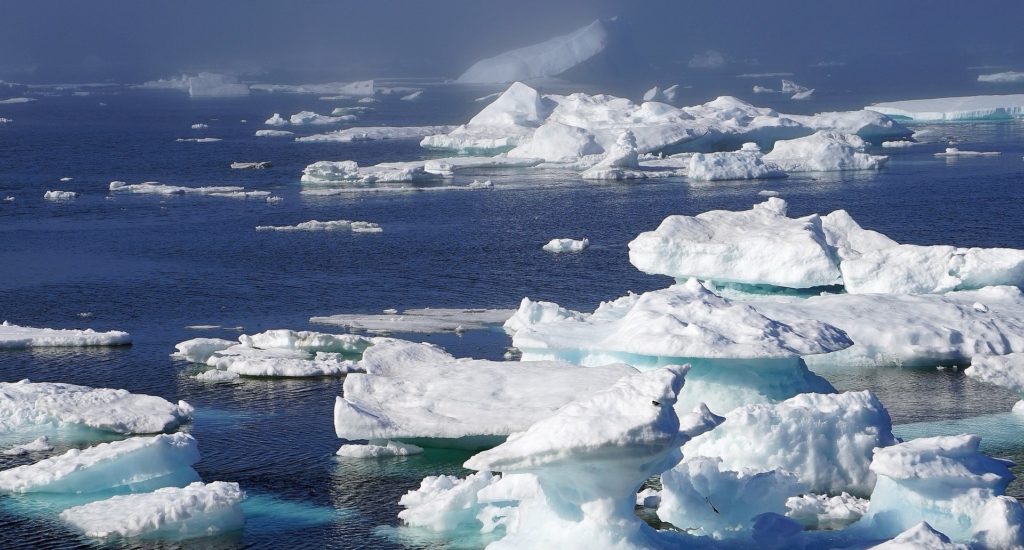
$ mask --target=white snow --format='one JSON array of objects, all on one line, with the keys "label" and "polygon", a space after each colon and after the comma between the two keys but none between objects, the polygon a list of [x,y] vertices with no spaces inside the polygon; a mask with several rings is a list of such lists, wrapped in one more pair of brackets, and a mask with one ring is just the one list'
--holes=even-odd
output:
[{"label": "white snow", "polygon": [[173,487],[162,488],[150,493],[118,496],[65,510],[60,514],[60,518],[83,532],[86,536],[98,538],[119,537],[140,537],[178,540],[208,536],[242,529],[245,517],[239,504],[247,497],[237,483],[215,481],[210,483],[196,482],[181,488]]},{"label": "white snow", "polygon": [[558,238],[553,239],[543,246],[543,250],[554,253],[575,252],[580,252],[589,246],[589,239],[585,238],[581,240],[576,240],[569,238]]},{"label": "white snow", "polygon": [[342,220],[322,221],[312,220],[294,225],[286,226],[257,226],[256,231],[300,232],[321,232],[338,231],[356,233],[379,233],[383,231],[378,224],[370,222]]},{"label": "white snow", "polygon": [[169,435],[163,434],[151,437],[138,437],[96,445],[82,450],[72,449],[63,454],[44,459],[34,463],[0,471],[0,490],[9,493],[90,493],[123,489],[136,490],[191,482],[199,479],[192,467],[200,458],[196,440],[188,434],[176,433]]},{"label": "white snow", "polygon": [[500,326],[515,313],[514,310],[496,309],[461,309],[428,308],[404,310],[400,315],[397,310],[380,314],[341,314],[309,318],[311,323],[333,325],[375,333],[409,332],[422,333],[451,332],[463,332],[469,330],[481,330]]},{"label": "white snow", "polygon": [[57,383],[33,383],[27,380],[14,383],[0,383],[0,432],[14,432],[39,426],[80,425],[100,430],[126,434],[160,432],[175,428],[190,418],[193,408],[184,401],[173,404],[159,397],[130,393],[125,390],[99,388]]},{"label": "white snow", "polygon": [[234,76],[208,72],[201,72],[195,75],[184,74],[179,77],[146,82],[133,87],[144,89],[170,89],[186,91],[192,97],[230,97],[245,96],[249,94],[249,87],[241,82]]},{"label": "white snow", "polygon": [[454,126],[415,126],[407,127],[385,126],[375,127],[353,127],[335,131],[296,138],[296,142],[339,142],[344,143],[362,141],[370,141],[400,139],[421,139],[427,136],[446,133],[452,130]]},{"label": "white snow", "polygon": [[951,97],[890,102],[868,105],[865,109],[916,122],[956,121],[967,120],[1002,120],[1024,116],[1024,93],[1013,95],[990,95]]},{"label": "white snow", "polygon": [[979,75],[976,80],[980,82],[999,83],[1011,83],[1024,82],[1024,72],[1008,71],[996,73]]},{"label": "white snow", "polygon": [[44,194],[44,199],[54,201],[61,201],[72,200],[77,197],[77,193],[72,191],[47,190]]},{"label": "white snow", "polygon": [[508,51],[493,57],[480,60],[464,72],[456,81],[462,83],[503,83],[531,79],[556,76],[566,71],[603,51],[609,40],[608,32],[603,22],[598,19],[588,25],[566,35],[556,37],[544,42]]},{"label": "white snow", "polygon": [[0,349],[17,349],[43,347],[78,347],[101,346],[118,346],[131,344],[131,337],[127,332],[119,331],[98,332],[91,329],[60,329],[38,328],[14,325],[4,320],[0,325]]},{"label": "white snow", "polygon": [[777,169],[788,172],[855,170],[877,169],[884,165],[889,157],[872,155],[863,152],[867,143],[857,135],[820,131],[810,136],[796,139],[776,141],[772,151],[764,155],[763,160]]},{"label": "white snow", "polygon": [[682,449],[687,462],[697,457],[721,459],[723,469],[739,471],[747,469],[758,471],[777,469],[790,472],[812,492],[834,494],[844,492],[868,496],[876,480],[869,469],[874,448],[896,444],[888,412],[870,391],[835,394],[802,394],[777,404],[754,404],[735,409],[725,415],[725,420],[720,426],[689,441]]},{"label": "white snow", "polygon": [[637,371],[625,365],[613,365],[590,369],[553,361],[537,362],[507,362],[455,358],[435,346],[387,339],[368,348],[359,364],[366,374],[353,373],[345,378],[343,396],[336,399],[334,414],[335,429],[338,437],[349,440],[368,439],[372,440],[422,438],[452,440],[477,436],[505,436],[524,429],[568,403],[610,386],[621,377]]},{"label": "white snow", "polygon": [[498,483],[502,478],[485,471],[472,474],[462,479],[450,475],[428,476],[422,480],[419,488],[410,491],[401,497],[398,504],[404,508],[397,516],[407,525],[421,528],[434,532],[453,532],[462,527],[470,526],[479,529],[482,521],[477,517],[482,514],[484,505],[478,501],[478,493],[483,490]]}]

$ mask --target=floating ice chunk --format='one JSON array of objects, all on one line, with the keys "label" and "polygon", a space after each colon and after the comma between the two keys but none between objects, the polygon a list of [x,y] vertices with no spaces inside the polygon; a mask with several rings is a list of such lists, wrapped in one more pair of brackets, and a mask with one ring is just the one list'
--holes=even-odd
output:
[{"label": "floating ice chunk", "polygon": [[918,122],[973,120],[1004,120],[1024,116],[1024,93],[1013,95],[989,95],[954,97],[889,102],[870,105],[864,108],[897,118]]},{"label": "floating ice chunk", "polygon": [[406,310],[400,314],[396,310],[382,315],[364,314],[342,314],[310,318],[311,323],[334,325],[375,333],[409,332],[422,333],[449,332],[461,332],[469,330],[482,330],[499,326],[514,313],[513,310],[495,309],[460,309],[428,308]]},{"label": "floating ice chunk", "polygon": [[323,221],[312,220],[295,225],[285,226],[257,226],[255,231],[264,231],[295,232],[299,231],[308,232],[316,232],[339,231],[355,233],[379,233],[384,230],[377,224],[371,222],[343,220]]},{"label": "floating ice chunk", "polygon": [[206,129],[210,126],[204,123],[196,123],[191,125],[191,129]]},{"label": "floating ice chunk", "polygon": [[1015,412],[1024,412],[1024,353],[1011,353],[1004,355],[975,355],[971,360],[971,366],[965,370],[965,374],[984,382],[1004,387],[1021,395],[1022,399],[1014,407]]},{"label": "floating ice chunk", "polygon": [[837,496],[830,496],[822,494],[806,494],[789,498],[786,502],[787,511],[785,515],[798,521],[808,529],[817,530],[835,530],[844,528],[858,520],[867,512],[869,501],[843,492]]},{"label": "floating ice chunk", "polygon": [[15,325],[5,321],[0,324],[0,349],[17,349],[41,347],[78,347],[101,346],[118,346],[131,344],[131,337],[128,333],[120,331],[113,331],[99,332],[92,330],[35,328]]},{"label": "floating ice chunk", "polygon": [[1024,72],[1007,71],[1003,72],[980,75],[976,78],[978,82],[998,83],[1009,83],[1024,82]]},{"label": "floating ice chunk", "polygon": [[[842,329],[855,343],[853,347],[826,355],[805,357],[812,367],[897,365],[908,367],[932,367],[938,364],[962,364],[977,355],[999,355],[1015,352],[1024,352],[1024,299],[1019,288],[1003,286],[935,295],[838,294],[817,296],[791,303],[760,301],[751,304],[760,312],[781,322],[814,319]],[[975,303],[983,304],[985,308],[976,308]]]},{"label": "floating ice chunk", "polygon": [[809,90],[809,88],[800,85],[790,80],[782,79],[781,82],[781,87],[780,89],[782,93],[787,93],[791,94],[805,92]]},{"label": "floating ice chunk", "polygon": [[196,481],[199,477],[191,467],[200,457],[195,438],[182,433],[149,437],[139,437],[97,445],[83,450],[73,449],[61,455],[47,458],[35,463],[0,471],[0,491],[11,493],[90,493],[114,490],[143,490]]},{"label": "floating ice chunk", "polygon": [[956,542],[970,542],[978,531],[987,531],[995,538],[1000,533],[1015,533],[1017,538],[1009,547],[1024,544],[1021,522],[1024,516],[1019,503],[1012,499],[1004,501],[1009,513],[993,514],[989,507],[993,501],[997,502],[1014,476],[1009,470],[1010,462],[989,457],[979,452],[980,437],[969,435],[918,439],[876,451],[871,468],[878,477],[866,515],[849,529],[872,534],[880,538],[894,536],[924,520]]},{"label": "floating ice chunk", "polygon": [[758,196],[771,197],[777,197],[781,194],[777,191],[764,189],[766,190],[761,190],[757,192]]},{"label": "floating ice chunk", "polygon": [[812,96],[816,89],[808,89],[806,90],[795,93],[791,96],[791,99],[796,100],[803,100],[808,99]]},{"label": "floating ice chunk", "polygon": [[913,141],[905,140],[899,140],[897,141],[885,141],[880,145],[884,148],[905,148],[921,144]]},{"label": "floating ice chunk", "polygon": [[779,469],[792,473],[813,492],[822,493],[848,492],[868,496],[875,481],[869,467],[874,449],[895,444],[891,421],[887,411],[872,393],[864,391],[838,394],[801,394],[776,405],[758,404],[737,408],[727,414],[722,425],[689,441],[682,449],[688,461],[696,457],[709,457],[721,459],[723,468],[731,470],[754,469],[764,470]]},{"label": "floating ice chunk", "polygon": [[223,140],[220,138],[205,137],[207,138],[179,138],[174,141],[181,142],[209,143],[222,141]]},{"label": "floating ice chunk", "polygon": [[32,102],[37,100],[35,98],[21,97],[16,97],[0,100],[0,105],[16,104],[27,103]]},{"label": "floating ice chunk", "polygon": [[17,445],[11,448],[2,451],[2,455],[17,456],[28,454],[34,452],[40,452],[51,451],[54,447],[51,445],[48,437],[44,435],[27,444]]},{"label": "floating ice chunk", "polygon": [[278,130],[262,129],[255,132],[255,137],[285,137],[294,135],[294,133],[290,131]]},{"label": "floating ice chunk", "polygon": [[658,517],[680,529],[704,536],[711,536],[717,539],[737,538],[750,532],[755,515],[770,512],[781,514],[785,512],[787,499],[806,490],[793,474],[778,470],[763,471],[744,469],[737,471],[726,470],[719,459],[709,458],[688,459],[662,474],[661,502],[658,508]]},{"label": "floating ice chunk", "polygon": [[462,527],[472,527],[478,530],[481,524],[477,517],[482,507],[477,497],[479,491],[499,481],[502,478],[485,471],[472,474],[462,479],[451,475],[430,476],[423,479],[419,488],[408,492],[399,500],[399,505],[405,508],[397,516],[407,525],[419,527],[435,532],[453,532]]},{"label": "floating ice chunk", "polygon": [[734,152],[698,153],[691,156],[687,175],[690,180],[707,181],[747,179],[777,178],[787,176],[784,172],[765,164],[760,153],[751,151],[738,151]]},{"label": "floating ice chunk", "polygon": [[604,149],[596,143],[594,136],[582,128],[568,125],[553,121],[549,121],[537,129],[533,134],[530,140],[508,152],[509,157],[541,158],[549,162],[564,162],[573,161],[583,156],[603,153]]},{"label": "floating ice chunk", "polygon": [[783,115],[787,117],[817,131],[823,130],[843,134],[852,134],[876,143],[886,140],[910,138],[912,134],[910,130],[887,116],[871,110],[860,110],[858,111],[830,112],[818,113],[814,115]]},{"label": "floating ice chunk", "polygon": [[[307,125],[322,125],[335,124],[354,121],[359,118],[355,115],[349,115],[335,116],[321,115],[311,111],[302,111],[292,115],[289,119],[289,123],[296,126]],[[270,124],[269,119],[266,124]]]},{"label": "floating ice chunk", "polygon": [[176,405],[159,397],[130,393],[124,390],[96,389],[90,387],[56,383],[34,383],[24,380],[16,383],[0,383],[0,432],[11,432],[42,425],[55,425],[74,424],[111,432],[127,434],[161,432],[175,428],[190,418],[193,408],[185,402],[180,400]]},{"label": "floating ice chunk", "polygon": [[215,352],[224,350],[238,343],[230,340],[216,338],[195,338],[176,344],[176,352],[171,356],[195,363],[205,363]]},{"label": "floating ice chunk", "polygon": [[570,318],[580,320],[586,316],[582,313],[566,309],[555,303],[539,301],[533,301],[528,298],[523,298],[519,307],[504,323],[503,328],[508,332],[513,334],[519,330],[531,326]]},{"label": "floating ice chunk", "polygon": [[661,501],[661,492],[652,488],[644,488],[636,496],[636,506],[647,508],[657,508]]},{"label": "floating ice chunk", "polygon": [[[458,359],[431,345],[389,340],[378,343],[366,350],[360,364],[367,374],[352,374],[345,379],[343,396],[337,399],[334,412],[335,432],[342,439],[417,439],[452,440],[485,436],[503,437],[526,428],[569,402],[609,387],[618,379],[636,370],[624,365],[604,366],[593,370],[556,362],[512,362]],[[471,440],[452,444],[474,446]],[[433,445],[442,445],[448,442],[435,441]]]},{"label": "floating ice chunk", "polygon": [[429,174],[450,177],[459,171],[483,168],[523,168],[535,166],[541,163],[543,159],[535,158],[513,158],[503,155],[497,155],[492,157],[484,156],[460,156],[426,160],[423,164],[423,170]]},{"label": "floating ice chunk", "polygon": [[863,152],[867,142],[855,135],[821,131],[809,136],[797,139],[777,141],[772,151],[763,156],[764,161],[786,172],[821,171],[854,170],[877,169],[884,165],[889,157],[872,155]]},{"label": "floating ice chunk", "polygon": [[379,442],[370,442],[366,444],[346,444],[341,446],[336,453],[337,456],[352,458],[374,458],[404,456],[412,455],[422,453],[423,449],[415,445],[387,440]]},{"label": "floating ice chunk", "polygon": [[5,124],[13,122],[13,120],[8,118],[0,117],[0,124]]},{"label": "floating ice chunk", "polygon": [[1012,548],[1016,549],[1024,547],[1024,508],[1017,499],[1007,496],[999,496],[988,500],[980,512],[976,515],[972,528],[974,545],[989,548]]},{"label": "floating ice chunk", "polygon": [[506,537],[492,544],[491,549],[553,547],[576,548],[649,548],[658,546],[658,534],[634,514],[636,491],[647,478],[672,466],[680,459],[679,445],[685,438],[679,431],[679,421],[673,408],[676,396],[682,386],[686,368],[673,366],[624,377],[607,389],[569,404],[497,447],[471,457],[464,466],[479,471],[502,471],[503,475],[529,473],[535,475],[541,494],[520,502],[515,521],[509,524]]},{"label": "floating ice chunk", "polygon": [[947,147],[944,152],[934,153],[934,156],[941,157],[966,157],[989,156],[997,156],[1001,155],[1001,152],[989,152],[967,151],[961,150],[955,147]]},{"label": "floating ice chunk", "polygon": [[636,137],[632,131],[628,129],[619,134],[614,145],[610,147],[603,159],[580,176],[584,179],[608,179],[612,180],[633,179],[630,173],[639,169],[638,149]]},{"label": "floating ice chunk", "polygon": [[270,126],[284,126],[290,124],[289,120],[283,117],[278,113],[275,113],[263,123]]},{"label": "floating ice chunk", "polygon": [[345,357],[357,357],[375,340],[355,335],[337,335],[306,331],[272,330],[258,334],[239,336],[239,343],[223,348],[224,342],[217,339],[195,339],[178,344],[179,351],[176,356],[244,376],[298,377],[342,375],[362,369],[356,362]]},{"label": "floating ice chunk", "polygon": [[240,375],[234,372],[215,369],[211,369],[198,374],[194,378],[201,381],[208,382],[231,382],[239,379]]},{"label": "floating ice chunk", "polygon": [[793,288],[807,288],[841,283],[841,275],[827,244],[818,218],[794,219],[786,217],[786,201],[776,198],[771,198],[748,211],[713,211],[693,216],[669,216],[655,231],[642,233],[629,244],[631,263],[645,273],[670,275],[678,279],[693,277],[721,282],[752,284],[768,284]]},{"label": "floating ice chunk", "polygon": [[230,166],[233,169],[264,169],[272,167],[272,163],[265,161],[260,162],[232,162]]},{"label": "floating ice chunk", "polygon": [[463,83],[501,83],[556,76],[591,58],[604,50],[609,41],[609,34],[602,20],[596,20],[588,25],[566,35],[556,37],[544,42],[512,50],[477,62],[462,74],[456,81]]},{"label": "floating ice chunk", "polygon": [[569,238],[558,238],[553,239],[543,246],[543,250],[554,253],[573,252],[580,252],[589,246],[589,239],[585,238],[581,240],[576,240]]},{"label": "floating ice chunk", "polygon": [[296,138],[296,142],[340,142],[344,143],[362,141],[371,141],[401,139],[421,139],[427,136],[444,133],[451,131],[454,126],[412,126],[408,127],[388,126],[366,127],[353,127],[335,131]]},{"label": "floating ice chunk", "polygon": [[77,193],[70,191],[49,190],[44,193],[44,199],[54,201],[63,201],[72,200],[77,197]]},{"label": "floating ice chunk", "polygon": [[968,550],[968,545],[954,543],[945,535],[935,530],[926,522],[922,521],[898,535],[889,541],[872,547],[870,550]]},{"label": "floating ice chunk", "polygon": [[157,182],[146,182],[138,184],[128,184],[122,181],[112,181],[109,185],[109,192],[123,192],[141,194],[173,195],[186,194],[211,195],[236,193],[245,191],[243,187],[233,186],[217,186],[191,187],[168,185]]},{"label": "floating ice chunk", "polygon": [[424,137],[420,144],[425,148],[463,150],[495,150],[511,148],[525,142],[533,133],[534,129],[544,122],[553,107],[553,102],[544,98],[534,89],[520,82],[515,82],[495,100],[489,104],[467,123],[446,133],[440,133]]},{"label": "floating ice chunk", "polygon": [[411,93],[400,98],[400,100],[410,102],[414,102],[419,101],[422,97],[424,92],[421,90]]},{"label": "floating ice chunk", "polygon": [[240,504],[246,496],[236,483],[218,481],[209,483],[196,482],[182,488],[172,487],[163,488],[150,493],[116,496],[109,499],[71,508],[62,512],[60,518],[83,532],[86,536],[100,538],[115,537],[140,537],[177,540],[208,536],[241,529],[244,523],[244,516]]},{"label": "floating ice chunk", "polygon": [[757,85],[752,86],[752,92],[756,94],[767,93],[777,93],[777,91],[773,89],[763,86]]},{"label": "floating ice chunk", "polygon": [[366,184],[412,182],[434,179],[438,177],[425,171],[423,162],[408,162],[384,163],[367,167],[360,167],[355,161],[319,161],[305,167],[301,180],[303,184]]},{"label": "floating ice chunk", "polygon": [[991,285],[1024,285],[1024,250],[1001,248],[957,248],[950,246],[920,246],[903,244],[869,251],[856,258],[845,259],[840,265],[846,290],[851,293],[921,294],[980,288]]}]

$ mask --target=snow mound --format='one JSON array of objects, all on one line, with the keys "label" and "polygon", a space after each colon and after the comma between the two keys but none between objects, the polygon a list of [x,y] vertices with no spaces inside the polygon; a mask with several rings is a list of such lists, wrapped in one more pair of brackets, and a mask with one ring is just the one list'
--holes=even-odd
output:
[{"label": "snow mound", "polygon": [[109,499],[71,508],[62,512],[60,518],[83,532],[86,536],[100,538],[117,537],[140,537],[178,540],[208,536],[241,529],[244,523],[244,516],[240,504],[246,496],[236,483],[218,481],[209,483],[196,482],[182,488],[173,487],[163,488],[150,493],[116,496]]},{"label": "snow mound", "polygon": [[462,83],[501,83],[556,76],[576,66],[604,50],[609,40],[608,32],[603,22],[598,19],[593,22],[569,34],[553,38],[544,42],[512,50],[477,62],[464,72],[456,81]]},{"label": "snow mound", "polygon": [[879,103],[867,106],[865,109],[878,112],[895,118],[918,122],[956,121],[971,120],[1005,120],[1024,116],[1024,94],[992,95],[968,96],[914,100]]},{"label": "snow mound", "polygon": [[128,333],[120,331],[97,332],[91,329],[59,329],[37,328],[14,325],[5,321],[0,326],[0,349],[16,349],[42,347],[79,347],[102,346],[118,346],[131,344],[131,338]]},{"label": "snow mound", "polygon": [[191,417],[193,408],[184,401],[173,404],[159,397],[130,393],[125,390],[106,389],[58,383],[34,383],[25,380],[15,383],[0,383],[0,432],[13,432],[44,425],[80,425],[99,430],[123,434],[156,433],[176,428]]},{"label": "snow mound", "polygon": [[589,246],[589,239],[576,240],[569,238],[558,238],[553,239],[543,246],[543,250],[554,253],[575,252],[580,252]]},{"label": "snow mound", "polygon": [[343,396],[336,399],[334,415],[335,430],[339,438],[351,440],[367,439],[374,440],[422,438],[451,440],[479,436],[505,436],[524,429],[571,401],[606,388],[635,370],[623,364],[589,369],[556,362],[506,362],[455,358],[438,348],[427,344],[415,344],[399,340],[386,340],[366,349],[360,364],[367,374],[352,374],[345,378]]},{"label": "snow mound", "polygon": [[191,466],[201,458],[195,439],[185,433],[149,437],[139,437],[97,445],[83,450],[73,449],[61,455],[50,457],[31,464],[0,471],[0,491],[11,493],[92,493],[114,490],[138,491],[196,481],[198,476]]}]

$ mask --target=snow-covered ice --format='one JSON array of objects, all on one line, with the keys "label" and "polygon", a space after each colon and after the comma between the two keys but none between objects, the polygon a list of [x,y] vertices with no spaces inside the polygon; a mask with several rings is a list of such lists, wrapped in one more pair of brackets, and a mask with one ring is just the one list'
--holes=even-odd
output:
[{"label": "snow-covered ice", "polygon": [[785,172],[777,169],[763,162],[763,156],[759,151],[741,150],[734,152],[695,153],[690,158],[687,175],[690,180],[701,181],[777,178],[786,176]]},{"label": "snow-covered ice", "polygon": [[16,97],[0,100],[0,105],[19,104],[32,102],[38,100],[34,98],[22,97]]},{"label": "snow-covered ice", "polygon": [[256,162],[232,162],[230,166],[233,169],[264,169],[272,167],[272,163],[265,161],[260,161]]},{"label": "snow-covered ice", "polygon": [[222,138],[205,137],[203,138],[179,138],[174,141],[181,142],[207,143],[210,143],[222,141]]},{"label": "snow-covered ice", "polygon": [[150,539],[180,540],[213,535],[242,529],[245,519],[240,503],[247,497],[237,483],[216,481],[209,483],[195,482],[181,488],[167,487],[148,493],[117,496],[64,510],[59,517],[89,537],[101,538],[118,537],[144,537]]},{"label": "snow-covered ice", "polygon": [[210,126],[204,123],[195,123],[191,125],[191,129],[206,129]]},{"label": "snow-covered ice", "polygon": [[422,90],[418,90],[407,95],[401,97],[400,100],[410,102],[414,102],[419,101],[422,97],[424,92]]},{"label": "snow-covered ice", "polygon": [[965,370],[965,374],[984,382],[1004,387],[1021,395],[1021,400],[1013,407],[1015,412],[1024,413],[1024,353],[1012,353],[1004,355],[975,355],[971,360],[971,366]]},{"label": "snow-covered ice", "polygon": [[973,120],[1004,120],[1024,116],[1024,94],[990,95],[951,97],[877,103],[864,108],[897,118],[918,122],[956,121]]},{"label": "snow-covered ice", "polygon": [[297,93],[327,95],[334,95],[346,97],[356,97],[373,96],[378,91],[374,80],[364,80],[349,82],[334,82],[311,84],[300,84],[296,85],[286,84],[267,84],[261,83],[253,84],[249,87],[254,91],[274,93]]},{"label": "snow-covered ice", "polygon": [[589,246],[589,239],[586,238],[579,240],[568,238],[558,238],[553,239],[543,246],[543,250],[554,253],[575,252],[580,252]]},{"label": "snow-covered ice", "polygon": [[608,45],[609,35],[604,22],[597,20],[571,33],[553,38],[544,42],[512,50],[477,62],[464,72],[456,81],[462,83],[501,83],[556,76],[566,71],[598,54]]},{"label": "snow-covered ice", "polygon": [[499,327],[514,314],[515,310],[495,309],[466,309],[426,308],[405,310],[400,314],[396,311],[379,314],[341,314],[326,316],[318,316],[310,318],[311,323],[341,326],[346,328],[376,333],[410,332],[421,333],[450,332],[461,332],[469,330],[480,330]]},{"label": "snow-covered ice", "polygon": [[142,491],[196,481],[198,476],[192,467],[200,458],[196,440],[188,434],[177,433],[145,437],[137,437],[97,445],[83,449],[71,449],[63,454],[47,458],[34,463],[0,471],[0,491],[11,493],[94,493],[115,490]]},{"label": "snow-covered ice", "polygon": [[383,231],[380,225],[371,222],[343,220],[322,221],[312,220],[294,225],[284,226],[257,226],[256,231],[299,232],[323,232],[338,231],[356,233],[379,233]]},{"label": "snow-covered ice", "polygon": [[39,328],[20,326],[4,321],[0,326],[0,349],[17,349],[47,347],[80,347],[103,346],[118,346],[131,344],[131,337],[127,332],[119,331],[112,331],[98,332],[91,329],[61,329]]},{"label": "snow-covered ice", "polygon": [[507,362],[455,358],[435,346],[388,339],[365,350],[360,365],[367,374],[349,374],[344,383],[343,397],[337,398],[334,413],[335,430],[339,438],[351,440],[435,439],[434,445],[448,444],[474,446],[474,440],[483,436],[502,437],[525,429],[570,402],[611,386],[617,379],[637,371],[625,365],[613,365],[590,369],[553,361],[535,362]]}]

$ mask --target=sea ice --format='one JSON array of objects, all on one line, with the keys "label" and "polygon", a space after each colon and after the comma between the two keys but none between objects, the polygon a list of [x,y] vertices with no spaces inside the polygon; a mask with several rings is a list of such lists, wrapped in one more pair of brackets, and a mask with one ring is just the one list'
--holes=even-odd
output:
[{"label": "sea ice", "polygon": [[554,253],[573,252],[580,252],[589,246],[589,239],[585,238],[581,240],[576,240],[569,238],[557,238],[552,240],[543,246],[543,250]]},{"label": "sea ice", "polygon": [[51,445],[48,437],[44,435],[28,443],[14,446],[14,447],[2,451],[2,455],[17,456],[28,454],[34,452],[44,452],[53,450],[54,447]]},{"label": "sea ice", "polygon": [[688,179],[698,181],[707,181],[774,178],[787,177],[784,172],[764,163],[759,151],[742,150],[734,152],[700,153],[693,154],[690,158],[687,174]]},{"label": "sea ice", "polygon": [[477,62],[463,73],[456,81],[462,83],[502,83],[546,77],[557,76],[603,51],[609,40],[608,31],[601,20],[596,20],[588,25],[566,35],[556,37],[544,42],[512,50]]},{"label": "sea ice", "polygon": [[520,82],[514,82],[496,99],[485,107],[466,124],[459,126],[448,132],[426,136],[421,141],[421,146],[426,148],[471,151],[486,151],[508,149],[524,143],[545,120],[554,106],[553,101],[544,98],[534,89]]},{"label": "sea ice", "polygon": [[60,513],[60,518],[83,532],[86,536],[99,538],[118,537],[140,537],[177,540],[208,536],[241,529],[244,524],[244,515],[239,504],[247,497],[237,483],[217,482],[208,483],[196,482],[181,488],[168,486],[150,493],[117,496],[68,509]]},{"label": "sea ice", "polygon": [[265,161],[260,162],[232,162],[230,166],[233,169],[264,169],[272,167],[272,163]]},{"label": "sea ice", "polygon": [[415,445],[387,440],[381,442],[362,444],[346,444],[341,446],[335,455],[350,458],[377,458],[401,456],[407,456],[422,453],[423,449]]},{"label": "sea ice", "polygon": [[72,200],[76,198],[78,194],[76,192],[70,191],[49,190],[44,193],[44,199],[54,201],[63,201]]},{"label": "sea ice", "polygon": [[191,125],[191,129],[206,129],[210,126],[204,123],[196,123]]},{"label": "sea ice", "polygon": [[407,95],[401,97],[400,100],[410,102],[415,102],[420,100],[424,93],[421,89],[420,91],[413,92]]},{"label": "sea ice", "polygon": [[869,105],[865,109],[888,115],[898,119],[916,122],[955,121],[972,120],[1004,120],[1024,116],[1024,93],[1013,95],[989,95],[954,97],[889,102]]},{"label": "sea ice", "polygon": [[35,98],[21,97],[16,97],[0,100],[0,105],[16,104],[27,103],[37,101]]},{"label": "sea ice", "polygon": [[322,221],[312,220],[295,225],[285,226],[257,226],[256,231],[299,232],[319,232],[338,231],[356,233],[379,233],[383,231],[379,225],[371,222],[342,220]]},{"label": "sea ice", "polygon": [[351,82],[331,82],[327,83],[291,85],[281,84],[253,84],[249,87],[255,91],[275,93],[299,93],[325,95],[336,95],[348,97],[356,97],[373,96],[377,91],[374,80],[364,80]]},{"label": "sea ice", "polygon": [[110,432],[128,434],[160,432],[176,428],[191,417],[193,408],[184,401],[173,404],[159,397],[140,394],[132,394],[124,390],[97,388],[58,383],[33,383],[27,380],[14,383],[0,383],[0,432],[15,432],[40,426],[79,425]]},{"label": "sea ice", "polygon": [[0,325],[0,349],[17,349],[47,347],[79,347],[102,346],[118,346],[131,344],[131,337],[128,333],[120,331],[113,331],[99,332],[93,330],[36,328],[14,325],[4,320]]},{"label": "sea ice", "polygon": [[34,463],[0,471],[0,490],[9,493],[92,493],[116,490],[144,491],[198,480],[198,476],[192,467],[200,457],[195,438],[187,434],[176,433],[169,435],[164,434],[151,437],[138,437],[96,445],[85,449],[71,449],[63,454],[44,459]]},{"label": "sea ice", "polygon": [[217,142],[222,141],[222,138],[217,138],[208,137],[204,138],[179,138],[174,141],[181,142],[207,143]]},{"label": "sea ice", "polygon": [[965,374],[984,382],[1004,387],[1021,395],[1022,399],[1013,407],[1015,412],[1024,413],[1024,353],[1012,353],[1004,355],[975,355],[971,360],[971,366],[965,370]]},{"label": "sea ice", "polygon": [[345,378],[343,396],[336,399],[334,414],[335,429],[339,439],[356,440],[433,439],[435,445],[447,444],[476,446],[473,440],[488,436],[493,440],[524,429],[570,402],[611,386],[617,379],[637,371],[625,365],[612,365],[589,369],[558,362],[514,362],[456,359],[436,346],[387,339],[365,350],[360,364],[367,374],[352,374]]}]

